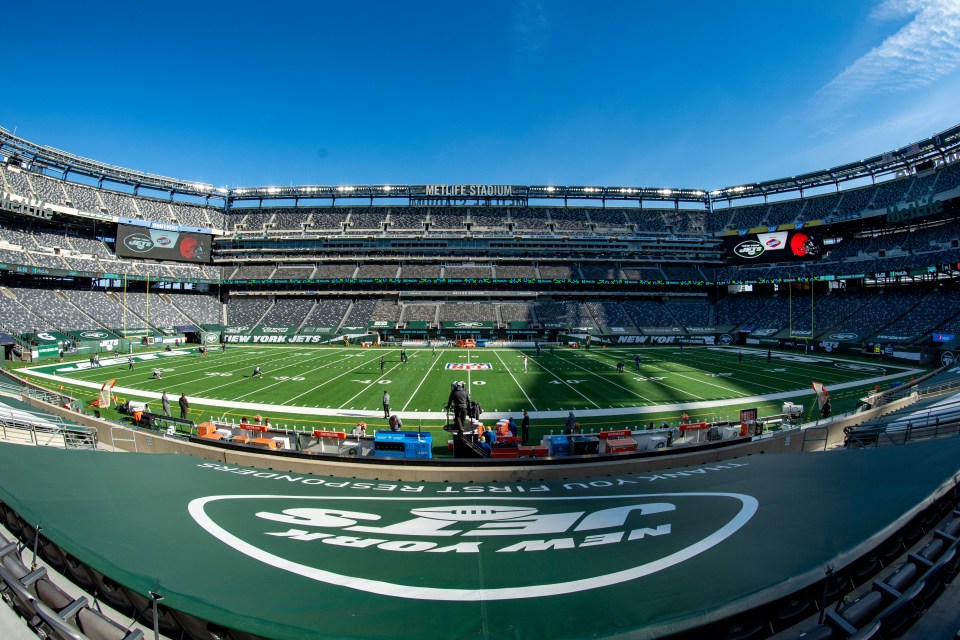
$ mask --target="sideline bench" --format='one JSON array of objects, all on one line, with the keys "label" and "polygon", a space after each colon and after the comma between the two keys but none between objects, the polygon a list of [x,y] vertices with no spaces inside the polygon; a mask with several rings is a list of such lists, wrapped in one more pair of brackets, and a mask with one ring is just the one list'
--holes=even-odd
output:
[{"label": "sideline bench", "polygon": [[191,435],[195,434],[196,423],[192,420],[148,412],[143,412],[141,416],[140,426],[161,430],[171,426],[175,428],[176,432]]}]

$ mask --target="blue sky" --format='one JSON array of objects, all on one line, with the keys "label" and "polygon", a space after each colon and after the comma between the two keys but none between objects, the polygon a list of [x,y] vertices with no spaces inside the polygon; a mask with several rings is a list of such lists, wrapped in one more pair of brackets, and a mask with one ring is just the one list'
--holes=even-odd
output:
[{"label": "blue sky", "polygon": [[678,2],[575,2],[566,0],[458,2],[344,2],[258,3],[237,2],[11,2],[3,10],[8,33],[17,33],[5,55],[5,90],[0,95],[0,125],[30,140],[124,167],[222,186],[461,183],[635,186],[713,189],[823,169],[893,149],[957,124],[960,101],[960,2],[953,0]]}]

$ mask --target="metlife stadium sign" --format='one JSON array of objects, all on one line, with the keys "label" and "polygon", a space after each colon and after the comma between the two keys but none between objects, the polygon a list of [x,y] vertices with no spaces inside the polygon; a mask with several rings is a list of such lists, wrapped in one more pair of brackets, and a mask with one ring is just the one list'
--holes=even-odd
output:
[{"label": "metlife stadium sign", "polygon": [[156,225],[151,228],[122,224],[118,224],[116,250],[119,257],[199,263],[209,263],[211,256],[211,235],[181,231],[174,225]]}]

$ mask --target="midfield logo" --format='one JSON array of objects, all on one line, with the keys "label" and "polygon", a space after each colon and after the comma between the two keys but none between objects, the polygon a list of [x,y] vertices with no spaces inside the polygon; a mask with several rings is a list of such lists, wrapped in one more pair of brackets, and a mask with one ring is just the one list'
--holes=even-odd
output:
[{"label": "midfield logo", "polygon": [[485,370],[492,370],[492,365],[485,363],[449,363],[444,366],[448,370],[472,371]]},{"label": "midfield logo", "polygon": [[759,502],[748,494],[691,492],[632,495],[592,495],[584,497],[506,497],[463,498],[332,496],[228,495],[199,498],[189,504],[189,513],[213,538],[262,563],[318,581],[382,595],[422,600],[476,601],[524,599],[580,592],[639,579],[696,557],[737,533],[755,514]]}]

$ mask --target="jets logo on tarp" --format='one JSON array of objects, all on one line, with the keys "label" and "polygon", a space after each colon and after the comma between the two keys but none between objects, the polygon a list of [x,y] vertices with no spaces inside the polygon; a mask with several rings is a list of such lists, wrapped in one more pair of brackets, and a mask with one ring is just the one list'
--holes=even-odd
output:
[{"label": "jets logo on tarp", "polygon": [[587,591],[643,578],[696,557],[735,535],[756,513],[758,501],[747,494],[692,492],[578,497],[478,497],[473,501],[462,498],[335,496],[225,495],[194,499],[188,506],[191,517],[217,541],[272,567],[325,583],[387,596],[420,600],[481,601],[535,598]]}]

